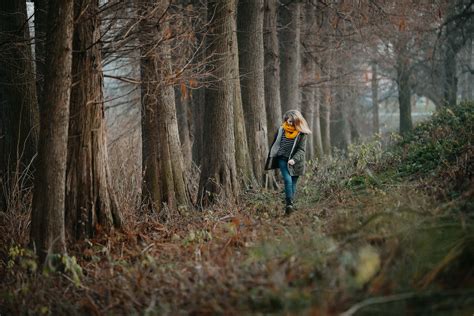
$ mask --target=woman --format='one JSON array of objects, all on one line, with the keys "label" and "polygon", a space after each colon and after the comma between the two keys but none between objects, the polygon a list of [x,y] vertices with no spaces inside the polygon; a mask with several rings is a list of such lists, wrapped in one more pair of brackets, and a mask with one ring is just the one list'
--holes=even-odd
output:
[{"label": "woman", "polygon": [[290,110],[284,114],[282,126],[278,130],[269,152],[265,167],[265,171],[279,168],[284,181],[285,189],[285,197],[286,205],[285,212],[288,216],[294,209],[293,203],[296,190],[296,185],[299,176],[303,175],[305,166],[305,155],[306,135],[311,133],[307,123],[301,113],[297,110]]}]

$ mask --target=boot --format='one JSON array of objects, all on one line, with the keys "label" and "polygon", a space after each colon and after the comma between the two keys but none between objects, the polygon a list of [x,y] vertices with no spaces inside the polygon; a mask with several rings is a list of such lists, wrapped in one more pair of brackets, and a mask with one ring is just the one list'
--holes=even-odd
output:
[{"label": "boot", "polygon": [[285,212],[286,215],[290,215],[294,210],[293,200],[291,199],[286,199],[286,203]]}]

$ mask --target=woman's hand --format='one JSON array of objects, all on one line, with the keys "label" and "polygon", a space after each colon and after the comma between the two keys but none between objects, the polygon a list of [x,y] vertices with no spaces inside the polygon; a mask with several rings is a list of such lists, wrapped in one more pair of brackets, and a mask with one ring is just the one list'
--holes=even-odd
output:
[{"label": "woman's hand", "polygon": [[288,160],[288,164],[292,166],[293,164],[294,166],[295,162],[293,159],[289,159],[291,160]]}]

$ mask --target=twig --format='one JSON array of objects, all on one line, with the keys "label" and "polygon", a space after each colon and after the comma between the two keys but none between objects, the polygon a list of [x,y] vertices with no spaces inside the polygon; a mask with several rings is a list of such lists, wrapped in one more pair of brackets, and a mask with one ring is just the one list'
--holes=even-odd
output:
[{"label": "twig", "polygon": [[397,301],[409,299],[415,296],[417,294],[413,292],[408,292],[410,293],[406,293],[381,297],[370,298],[356,304],[346,311],[340,314],[340,316],[349,316],[353,315],[358,311],[361,309],[371,305],[382,304]]}]

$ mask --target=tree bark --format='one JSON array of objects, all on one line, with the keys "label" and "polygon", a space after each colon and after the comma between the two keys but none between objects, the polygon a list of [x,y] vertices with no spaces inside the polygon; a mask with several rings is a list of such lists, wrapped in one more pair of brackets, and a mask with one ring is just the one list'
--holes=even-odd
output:
[{"label": "tree bark", "polygon": [[321,126],[321,96],[320,98],[321,89],[315,89],[315,96],[313,116],[312,130],[313,134],[313,142],[315,157],[321,159],[324,155],[322,139]]},{"label": "tree bark", "polygon": [[[168,209],[173,210],[188,204],[184,178],[184,166],[180,144],[173,83],[170,79],[172,74],[171,55],[169,40],[171,36],[171,29],[166,19],[169,2],[165,1],[158,4],[158,9],[151,17],[147,17],[141,21],[140,25],[142,89],[142,123],[143,167],[144,176],[142,193],[144,201],[154,209],[161,210],[163,203],[167,205]],[[157,5],[152,1],[148,1],[148,6]],[[149,8],[143,8],[142,12],[150,12]],[[161,41],[159,45],[160,52],[156,47],[158,41]]]},{"label": "tree bark", "polygon": [[300,3],[290,0],[282,1],[279,10],[279,20],[281,27],[279,34],[280,68],[280,94],[282,110],[283,113],[291,109],[298,109],[300,93],[299,87],[300,57],[300,25],[299,21],[300,17]]},{"label": "tree bark", "polygon": [[448,107],[449,106],[455,106],[457,102],[457,90],[458,80],[456,72],[457,69],[456,52],[451,45],[447,39],[447,44],[445,48],[444,67],[444,73],[445,77],[443,91],[444,89],[444,94],[443,105]]},{"label": "tree bark", "polygon": [[275,134],[282,122],[282,117],[280,95],[280,70],[279,51],[277,31],[277,0],[265,0],[264,25],[264,59],[265,65],[264,76],[265,98],[265,104],[267,119],[267,130],[268,144],[272,143]]},{"label": "tree bark", "polygon": [[260,185],[264,185],[264,166],[268,150],[267,137],[267,127],[265,107],[264,72],[263,22],[264,16],[263,8],[264,0],[240,0],[238,7],[238,31],[239,57],[242,98],[246,126],[248,145],[252,162],[253,170],[257,180]]},{"label": "tree bark", "polygon": [[378,97],[378,81],[377,64],[374,62],[371,67],[372,67],[371,89],[372,91],[372,133],[374,134],[378,134],[379,132],[379,118]]},{"label": "tree bark", "polygon": [[209,18],[210,30],[207,38],[208,48],[208,58],[211,58],[209,66],[212,78],[219,78],[210,89],[206,89],[205,122],[213,122],[204,129],[204,151],[208,155],[203,161],[200,183],[199,194],[204,205],[214,202],[218,196],[227,199],[234,200],[239,193],[239,183],[237,179],[237,173],[235,159],[234,128],[234,120],[233,105],[235,86],[232,76],[238,72],[231,57],[233,44],[232,33],[235,29],[235,16],[236,4],[234,0],[224,1],[214,0],[208,2],[208,6]]},{"label": "tree bark", "polygon": [[398,92],[400,120],[399,129],[401,135],[404,135],[411,131],[413,127],[411,113],[411,89],[409,79],[409,62],[403,47],[398,50],[397,61],[397,78]]},{"label": "tree bark", "polygon": [[241,86],[239,64],[240,63],[238,42],[237,33],[237,24],[234,20],[234,31],[232,34],[232,56],[233,64],[231,77],[233,82],[234,90],[233,100],[234,122],[235,152],[235,158],[238,177],[240,180],[240,184],[247,188],[257,184],[253,168],[253,163],[255,163],[259,160],[251,160],[249,146],[248,135],[246,125],[246,114],[244,114],[243,96]]},{"label": "tree bark", "polygon": [[7,200],[11,200],[22,188],[22,184],[31,184],[33,168],[32,163],[37,150],[39,119],[36,91],[29,32],[27,20],[26,5],[25,1],[17,0],[5,0],[0,3],[0,40],[3,44],[0,48],[0,174],[0,212],[8,207]]},{"label": "tree bark", "polygon": [[[336,81],[336,91],[333,110],[331,113],[331,145],[343,151],[347,151],[348,147],[351,143],[351,132],[348,112],[347,95],[345,80],[341,78]],[[342,66],[336,70],[338,74],[343,72]]]},{"label": "tree bark", "polygon": [[[160,60],[161,64],[158,73],[158,81],[163,83],[159,92],[158,105],[158,126],[160,138],[159,144],[162,179],[161,188],[163,200],[171,210],[175,210],[180,207],[186,207],[188,203],[185,182],[185,175],[183,158],[179,136],[178,125],[176,114],[174,87],[166,79],[172,76],[171,53],[169,42],[165,41],[162,45]],[[163,23],[160,29],[163,37],[164,31],[170,26],[166,23]]]},{"label": "tree bark", "polygon": [[326,83],[322,85],[321,94],[321,109],[320,120],[321,138],[323,151],[325,156],[331,156],[331,138],[330,127],[331,107],[332,101],[331,90],[330,85]]},{"label": "tree bark", "polygon": [[65,253],[65,236],[64,219],[66,167],[69,115],[69,107],[71,84],[72,45],[73,29],[73,1],[51,0],[48,9],[48,21],[46,43],[46,66],[43,102],[40,106],[40,130],[37,173],[33,198],[31,229],[31,242],[39,254],[40,260],[43,260],[48,252]]},{"label": "tree bark", "polygon": [[75,0],[74,9],[76,25],[74,30],[72,70],[74,83],[71,92],[68,151],[66,178],[66,229],[67,239],[76,240],[93,237],[98,226],[106,232],[123,224],[116,198],[112,186],[107,152],[106,137],[106,125],[104,112],[103,80],[101,51],[99,44],[100,35],[99,4],[99,0]]},{"label": "tree bark", "polygon": [[34,40],[35,48],[36,74],[36,86],[39,104],[41,104],[41,98],[43,94],[43,90],[45,69],[45,39],[47,26],[47,22],[48,0],[34,0],[34,9],[35,7],[34,15],[35,37],[35,42]]},{"label": "tree bark", "polygon": [[179,136],[182,149],[183,157],[183,165],[186,170],[191,170],[192,158],[192,143],[190,129],[190,108],[191,100],[188,94],[183,92],[179,89],[175,89],[175,96],[176,112],[178,123]]}]

